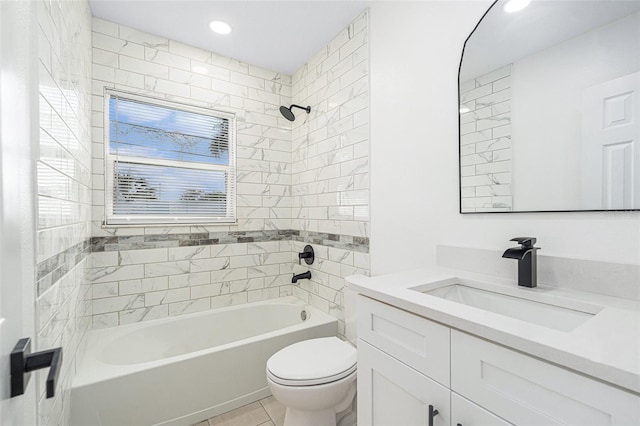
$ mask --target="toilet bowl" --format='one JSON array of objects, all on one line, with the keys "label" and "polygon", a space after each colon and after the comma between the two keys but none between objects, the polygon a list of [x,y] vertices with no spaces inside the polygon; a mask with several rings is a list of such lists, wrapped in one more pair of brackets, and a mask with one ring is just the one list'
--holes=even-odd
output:
[{"label": "toilet bowl", "polygon": [[267,362],[267,381],[274,398],[286,407],[284,426],[347,426],[348,421],[354,418],[352,414],[356,392],[356,349],[350,344],[334,337],[305,340],[286,347],[274,354]]}]

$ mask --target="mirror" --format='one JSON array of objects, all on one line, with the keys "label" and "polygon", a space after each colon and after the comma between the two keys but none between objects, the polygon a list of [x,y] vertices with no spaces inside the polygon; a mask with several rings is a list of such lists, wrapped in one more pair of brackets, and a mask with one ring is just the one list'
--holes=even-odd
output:
[{"label": "mirror", "polygon": [[[640,210],[640,1],[610,1],[498,0],[490,8],[465,42],[459,72],[460,178],[460,213],[629,210]],[[520,10],[511,10],[524,5]]]}]

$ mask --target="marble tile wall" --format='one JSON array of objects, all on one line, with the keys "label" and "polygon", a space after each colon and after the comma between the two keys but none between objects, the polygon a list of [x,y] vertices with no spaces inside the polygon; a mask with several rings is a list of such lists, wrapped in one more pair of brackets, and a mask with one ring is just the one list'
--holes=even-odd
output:
[{"label": "marble tile wall", "polygon": [[44,381],[47,372],[36,372],[38,398],[38,425],[68,424],[70,385],[76,369],[76,361],[80,359],[83,336],[90,326],[90,287],[86,276],[88,272],[91,202],[91,42],[91,12],[87,1],[42,0],[38,2],[39,114],[40,138],[37,166],[37,203],[38,207],[37,248],[36,327],[35,351],[62,346],[64,353],[59,385],[54,398],[46,399]]},{"label": "marble tile wall", "polygon": [[[102,328],[293,294],[340,318],[343,331],[343,298],[344,276],[354,273],[368,273],[369,204],[368,197],[368,67],[367,16],[365,12],[291,77],[257,67],[99,19],[93,19],[93,142],[92,271],[93,327]],[[103,115],[103,95],[105,87],[234,112],[238,119],[238,225],[104,228],[101,223],[104,216]],[[304,268],[297,265],[297,254],[306,243],[312,243],[318,252],[317,263],[311,266],[315,278],[292,287],[291,274]],[[299,118],[293,124],[282,117],[277,109],[292,102],[312,105],[312,114],[295,111]]]},{"label": "marble tile wall", "polygon": [[[291,227],[291,123],[280,115],[278,106],[290,104],[291,77],[117,24],[93,18],[93,91],[92,114],[93,146],[92,247],[98,252],[93,254],[93,326],[99,328],[152,319],[291,294],[290,276],[292,266]],[[236,113],[237,120],[237,225],[157,227],[103,227],[104,210],[103,107],[104,87]]]},{"label": "marble tile wall", "polygon": [[[172,239],[155,242],[158,248],[130,249],[131,237],[118,237],[125,242],[106,244],[107,251],[97,251],[92,254],[93,328],[102,328],[190,313],[232,305],[291,295],[292,291],[290,279],[292,259],[290,232],[271,233],[264,238],[247,236],[253,233],[248,232],[239,237],[228,236],[217,241],[213,238],[198,240]],[[188,245],[180,246],[178,241],[188,241]]]},{"label": "marble tile wall", "polygon": [[94,269],[93,276],[93,328],[101,328],[189,313],[237,304],[291,295],[291,288],[288,271],[291,260],[291,241],[270,241],[253,243],[241,243],[102,252],[93,254]]},{"label": "marble tile wall", "polygon": [[[310,267],[319,272],[312,287],[300,283],[303,288],[313,288],[320,298],[311,297],[305,292],[299,293],[301,298],[333,314],[342,312],[334,305],[335,291],[341,289],[342,277],[355,273],[364,273],[368,258],[368,238],[293,230],[275,230],[277,231],[195,232],[187,234],[161,234],[138,236],[93,237],[91,241],[92,265],[93,328],[102,328],[190,313],[226,306],[292,295],[294,290],[291,279],[298,253],[308,243],[318,250],[316,263]],[[317,283],[321,276],[332,290],[318,288]]]},{"label": "marble tile wall", "polygon": [[[311,113],[307,115],[303,110],[295,110],[296,117],[292,131],[292,226],[301,233],[292,244],[296,257],[306,243],[311,243],[316,252],[316,262],[309,266],[305,264],[295,266],[296,273],[312,270],[312,280],[302,280],[293,289],[296,296],[337,317],[340,322],[340,334],[344,334],[344,277],[354,273],[369,274],[368,240],[369,236],[369,134],[368,15],[365,11],[293,75],[292,102],[304,106],[311,105]],[[349,240],[357,242],[353,247],[335,245],[328,239],[313,238],[319,233],[339,235],[342,241]]]},{"label": "marble tile wall", "polygon": [[103,139],[104,89],[108,88],[235,113],[237,121],[237,209],[238,225],[215,225],[208,228],[211,232],[224,231],[246,231],[284,229],[291,229],[290,164],[291,141],[290,136],[291,124],[280,115],[279,106],[290,102],[291,77],[218,55],[214,53],[106,21],[93,18],[93,99],[92,103],[93,161],[93,213],[92,236],[135,235],[173,233],[189,233],[193,227],[160,228],[156,227],[103,228],[104,210],[104,150]]},{"label": "marble tile wall", "polygon": [[511,64],[466,82],[460,84],[461,118],[461,166],[462,210],[466,212],[483,212],[508,211],[512,210],[511,173]]}]

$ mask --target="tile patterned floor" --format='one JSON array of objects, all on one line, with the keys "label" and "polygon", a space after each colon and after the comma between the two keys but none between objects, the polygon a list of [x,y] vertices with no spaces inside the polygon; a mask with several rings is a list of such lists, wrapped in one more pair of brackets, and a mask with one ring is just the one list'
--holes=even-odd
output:
[{"label": "tile patterned floor", "polygon": [[285,408],[271,396],[261,400],[236,409],[226,413],[207,419],[192,426],[282,426],[284,421]]}]

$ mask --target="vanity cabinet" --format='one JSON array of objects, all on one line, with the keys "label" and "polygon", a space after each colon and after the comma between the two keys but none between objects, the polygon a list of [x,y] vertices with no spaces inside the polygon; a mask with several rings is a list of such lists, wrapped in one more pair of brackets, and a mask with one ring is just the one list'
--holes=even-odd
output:
[{"label": "vanity cabinet", "polygon": [[[640,399],[637,395],[546,362],[363,296],[358,296],[358,412],[359,424],[376,426],[389,425],[479,426],[524,425],[640,425]],[[437,415],[429,415],[437,409]]]}]

